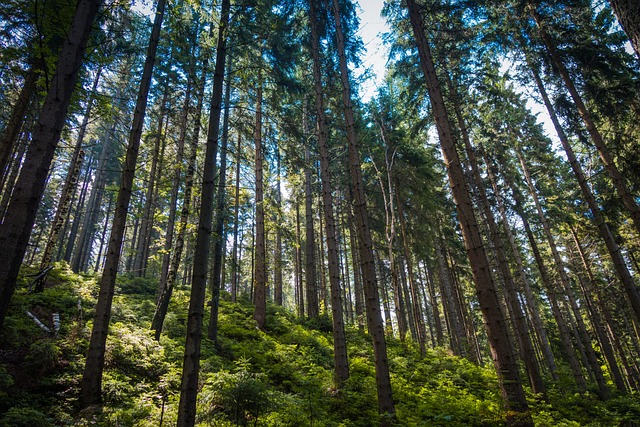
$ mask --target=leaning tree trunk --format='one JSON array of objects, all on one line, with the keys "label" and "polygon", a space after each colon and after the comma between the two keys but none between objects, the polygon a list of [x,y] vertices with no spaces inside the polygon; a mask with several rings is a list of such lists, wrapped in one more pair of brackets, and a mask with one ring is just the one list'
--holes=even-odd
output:
[{"label": "leaning tree trunk", "polygon": [[629,39],[638,59],[640,59],[640,3],[636,0],[608,0],[621,26],[629,38]]},{"label": "leaning tree trunk", "polygon": [[96,73],[91,91],[91,95],[87,101],[87,105],[81,126],[80,126],[70,162],[70,168],[64,182],[52,224],[52,225],[42,257],[40,269],[44,269],[48,267],[51,261],[55,247],[58,242],[58,238],[71,204],[72,194],[76,190],[76,186],[84,158],[84,152],[82,148],[86,131],[93,106],[102,69],[100,66]]},{"label": "leaning tree trunk", "polygon": [[0,257],[0,329],[2,328],[16,284],[16,280],[23,260],[35,220],[37,209],[45,189],[47,176],[64,124],[68,109],[82,63],[84,52],[93,24],[102,0],[80,0],[77,5],[75,15],[59,56],[56,70],[32,136],[32,141],[27,152],[21,173],[14,188],[8,208],[9,213],[0,227],[0,246],[2,250]]},{"label": "leaning tree trunk", "polygon": [[105,266],[99,287],[99,295],[95,310],[95,315],[80,391],[80,404],[84,408],[101,402],[101,391],[106,342],[111,312],[112,302],[126,224],[126,220],[130,202],[137,160],[151,82],[160,32],[165,10],[166,0],[158,0],[157,8],[139,89],[121,180],[106,257]]},{"label": "leaning tree trunk", "polygon": [[213,214],[213,198],[215,190],[215,164],[218,147],[226,55],[227,32],[230,15],[230,0],[222,0],[221,11],[219,23],[210,117],[205,154],[205,162],[203,168],[203,178],[200,202],[200,213],[193,262],[190,302],[189,306],[186,337],[177,425],[179,427],[194,427],[198,387],[200,350],[208,268]]},{"label": "leaning tree trunk", "polygon": [[508,412],[507,421],[509,425],[526,426],[534,426],[520,377],[516,359],[511,349],[511,344],[506,330],[507,326],[500,305],[496,287],[490,273],[490,266],[484,248],[469,193],[466,188],[464,174],[456,149],[456,145],[445,107],[429,46],[425,36],[419,9],[414,0],[407,0],[409,15],[420,57],[420,61],[435,118],[443,155],[448,172],[451,190],[454,198],[476,289],[483,316],[495,367],[498,375],[501,390]]},{"label": "leaning tree trunk", "polygon": [[322,199],[327,247],[333,328],[334,360],[335,377],[340,386],[349,378],[349,371],[343,315],[343,304],[341,296],[341,289],[338,252],[334,211],[334,203],[332,193],[332,179],[330,169],[330,161],[327,137],[327,128],[325,112],[323,88],[321,73],[320,46],[316,8],[315,0],[310,0],[309,4],[311,27],[314,84],[317,121],[317,134],[320,159],[320,167],[322,186]]},{"label": "leaning tree trunk", "polygon": [[358,140],[356,130],[351,97],[351,88],[345,51],[345,42],[342,27],[339,0],[332,0],[338,54],[342,89],[343,112],[345,118],[348,143],[348,153],[351,183],[354,195],[354,214],[356,219],[360,258],[362,264],[363,282],[367,310],[368,330],[373,339],[376,380],[379,413],[381,414],[380,425],[385,426],[392,425],[395,421],[395,406],[393,400],[389,372],[389,368],[383,322],[380,309],[380,301],[375,269],[372,243],[361,168],[359,151],[357,146]]},{"label": "leaning tree trunk", "polygon": [[24,80],[23,85],[15,104],[12,109],[11,114],[0,137],[0,182],[3,182],[2,178],[6,175],[6,169],[11,154],[18,139],[19,134],[23,124],[28,105],[36,89],[39,76],[38,70],[35,64],[32,64]]},{"label": "leaning tree trunk", "polygon": [[[589,109],[587,108],[557,50],[540,17],[532,7],[531,13],[539,29],[539,34],[545,46],[551,60],[555,68],[559,73],[567,88],[582,120],[599,154],[603,164],[613,182],[618,194],[629,213],[634,224],[637,234],[640,235],[640,207],[635,198],[631,193],[625,181],[605,143],[603,137],[598,128]],[[633,305],[637,316],[640,317],[640,306]],[[634,304],[640,304],[639,298]]]},{"label": "leaning tree trunk", "polygon": [[603,214],[588,183],[585,175],[566,134],[561,125],[538,72],[533,64],[529,62],[529,66],[550,118],[558,136],[585,200],[590,210],[594,223],[598,229],[600,236],[603,240],[606,246],[617,274],[622,284],[633,309],[637,319],[640,319],[640,293],[623,257],[620,247],[616,242]]}]

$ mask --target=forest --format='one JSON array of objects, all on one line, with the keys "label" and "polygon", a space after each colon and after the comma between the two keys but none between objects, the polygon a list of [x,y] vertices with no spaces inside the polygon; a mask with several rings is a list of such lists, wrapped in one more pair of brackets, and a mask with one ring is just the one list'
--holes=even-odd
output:
[{"label": "forest", "polygon": [[510,426],[640,426],[640,1],[628,0],[386,0],[380,12],[389,29],[380,36],[388,52],[384,74],[372,96],[362,96],[372,71],[360,72],[366,50],[362,38],[361,5],[351,0],[5,0],[0,5],[0,427],[97,426]]}]

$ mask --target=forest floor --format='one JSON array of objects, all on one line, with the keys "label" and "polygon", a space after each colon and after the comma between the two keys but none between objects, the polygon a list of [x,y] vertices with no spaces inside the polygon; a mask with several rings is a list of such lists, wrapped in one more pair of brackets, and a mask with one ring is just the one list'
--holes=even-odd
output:
[{"label": "forest floor", "polygon": [[[74,275],[65,264],[58,264],[48,277],[44,293],[28,294],[28,277],[20,284],[0,338],[0,427],[93,426],[174,426],[176,421],[189,290],[176,288],[160,342],[155,341],[149,328],[155,307],[156,280],[122,277],[119,281],[114,302],[106,355],[103,383],[103,407],[77,412],[78,391],[92,323],[92,308],[97,296],[97,277]],[[339,391],[333,383],[331,323],[328,317],[311,320],[298,318],[283,308],[269,305],[266,331],[258,331],[252,318],[252,306],[246,301],[232,303],[223,296],[220,307],[218,343],[203,339],[197,419],[199,426],[359,426],[366,427],[378,425],[372,349],[368,336],[354,326],[347,327],[350,378]],[[440,348],[430,349],[423,358],[413,343],[389,339],[388,346],[392,384],[398,419],[401,426],[502,426],[505,418],[495,374],[489,360],[479,367]],[[604,403],[592,392],[581,395],[574,390],[567,372],[557,384],[550,383],[546,397],[527,394],[536,426],[640,426],[640,397],[636,395],[617,395]],[[53,318],[55,312],[61,317],[60,331],[55,336]],[[27,315],[28,310],[53,332],[47,332]]]}]

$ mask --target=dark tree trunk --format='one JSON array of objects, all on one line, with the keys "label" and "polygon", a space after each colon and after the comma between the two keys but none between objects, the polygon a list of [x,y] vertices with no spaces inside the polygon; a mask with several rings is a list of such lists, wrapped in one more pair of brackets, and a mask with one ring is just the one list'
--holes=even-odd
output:
[{"label": "dark tree trunk", "polygon": [[239,198],[241,159],[241,136],[238,134],[238,141],[236,146],[235,159],[236,164],[235,167],[235,187],[234,198],[235,202],[234,209],[234,222],[233,239],[232,260],[231,283],[231,298],[232,302],[236,302],[238,293],[239,275],[238,249],[239,209],[240,205]]},{"label": "dark tree trunk", "polygon": [[221,6],[213,83],[213,87],[204,165],[197,236],[193,259],[193,265],[190,302],[189,306],[186,337],[177,425],[179,427],[193,427],[195,423],[196,408],[202,328],[210,247],[213,210],[213,198],[215,190],[216,158],[218,148],[223,89],[226,55],[227,28],[229,24],[230,14],[230,0],[223,0]]},{"label": "dark tree trunk", "polygon": [[456,148],[456,144],[451,128],[438,81],[429,45],[425,37],[419,9],[414,0],[407,0],[409,15],[420,57],[420,61],[435,118],[443,155],[449,176],[450,185],[456,205],[459,219],[479,301],[485,322],[485,326],[506,408],[509,412],[507,419],[508,424],[514,426],[533,426],[533,424],[519,374],[516,360],[512,352],[509,338],[506,332],[506,323],[500,305],[496,288],[490,274],[490,268],[478,227],[469,193],[466,188],[464,175]]},{"label": "dark tree trunk", "polygon": [[345,51],[345,42],[342,27],[340,9],[338,0],[332,1],[336,33],[336,38],[341,78],[343,109],[347,131],[350,176],[354,197],[354,212],[356,220],[363,280],[367,311],[368,329],[373,341],[378,403],[378,410],[381,415],[380,426],[389,426],[395,422],[395,408],[393,400],[389,372],[389,368],[383,322],[380,309],[380,301],[376,276],[371,236],[358,147],[358,140],[356,130],[351,97],[351,88]]},{"label": "dark tree trunk", "polygon": [[322,186],[322,199],[328,258],[333,334],[335,378],[340,387],[349,377],[349,371],[345,333],[344,329],[342,293],[340,279],[338,248],[334,212],[334,204],[332,192],[332,179],[330,169],[330,159],[327,138],[327,127],[325,113],[323,87],[321,75],[320,45],[315,0],[310,0],[309,4],[311,27],[314,81],[317,122],[317,135],[320,158],[320,166]]},{"label": "dark tree trunk", "polygon": [[20,175],[14,187],[8,210],[9,214],[0,226],[0,246],[2,250],[0,257],[0,329],[2,328],[16,284],[16,280],[23,260],[34,223],[38,206],[42,198],[48,173],[64,124],[71,98],[83,60],[84,51],[96,16],[102,0],[80,0],[77,5],[74,18],[59,56],[56,70],[32,136],[32,141],[27,152]]},{"label": "dark tree trunk", "polygon": [[140,85],[121,179],[107,252],[104,271],[101,279],[98,300],[95,311],[94,322],[81,385],[80,396],[81,406],[84,408],[101,402],[101,390],[106,341],[111,313],[111,308],[126,223],[138,154],[155,60],[160,31],[164,15],[166,0],[158,0],[157,8]]},{"label": "dark tree trunk", "polygon": [[[305,187],[305,280],[306,288],[307,316],[311,318],[317,317],[319,312],[315,256],[315,234],[313,216],[313,196],[311,178],[313,167],[308,139],[305,137],[305,167],[304,171]],[[305,136],[309,135],[308,117],[306,105],[306,100],[303,112],[303,126]]]},{"label": "dark tree trunk", "polygon": [[638,59],[640,60],[640,3],[636,0],[608,0],[613,10],[616,15],[621,26],[629,38],[629,39]]}]

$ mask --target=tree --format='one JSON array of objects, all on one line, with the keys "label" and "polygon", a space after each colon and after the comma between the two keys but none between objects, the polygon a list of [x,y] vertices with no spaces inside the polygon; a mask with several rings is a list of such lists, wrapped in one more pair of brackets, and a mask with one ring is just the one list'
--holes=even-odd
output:
[{"label": "tree", "polygon": [[640,61],[640,4],[633,0],[610,0],[609,2],[617,17],[622,27],[627,34],[634,50]]},{"label": "tree", "polygon": [[84,52],[93,24],[102,0],[80,0],[77,5],[75,15],[59,56],[55,74],[53,78],[32,137],[32,142],[27,152],[18,181],[14,187],[8,210],[11,214],[7,216],[0,226],[0,245],[3,249],[0,259],[0,328],[2,328],[34,223],[38,207],[45,188],[47,174],[57,146],[84,56]]},{"label": "tree", "polygon": [[507,420],[510,425],[527,426],[533,424],[508,335],[507,336],[505,321],[490,272],[490,268],[479,231],[470,196],[467,189],[463,172],[456,148],[456,144],[444,103],[429,46],[422,27],[422,20],[418,6],[414,0],[407,0],[407,8],[420,58],[420,63],[424,76],[435,120],[443,155],[449,176],[450,186],[454,198],[472,272],[492,352],[494,364],[499,376],[501,391],[507,408],[510,412]]},{"label": "tree", "polygon": [[111,307],[114,293],[126,223],[140,143],[155,60],[166,3],[166,0],[158,0],[156,7],[156,12],[148,46],[135,109],[116,205],[103,274],[100,280],[98,301],[95,310],[94,321],[81,384],[81,406],[84,408],[101,402],[102,377],[104,365],[105,348],[111,314]]}]

